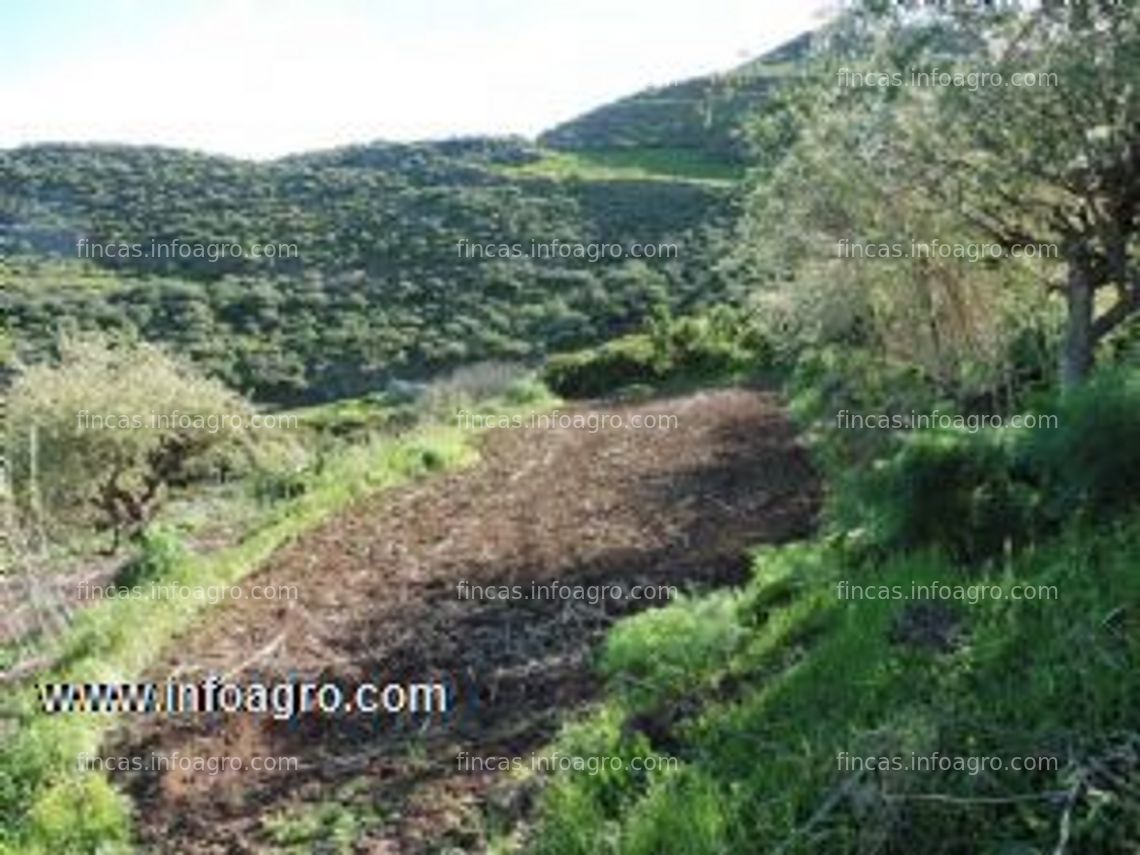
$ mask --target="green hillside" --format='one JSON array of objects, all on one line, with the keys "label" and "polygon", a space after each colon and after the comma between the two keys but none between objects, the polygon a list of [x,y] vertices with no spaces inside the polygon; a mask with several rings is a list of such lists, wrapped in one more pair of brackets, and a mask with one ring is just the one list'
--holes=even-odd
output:
[{"label": "green hillside", "polygon": [[[591,175],[527,172],[523,164],[543,163],[544,152],[522,141],[505,139],[455,141],[414,145],[374,144],[257,163],[156,148],[45,145],[0,152],[0,281],[17,353],[34,360],[64,327],[109,328],[168,342],[229,383],[262,398],[289,402],[359,393],[391,377],[420,377],[465,362],[491,358],[532,360],[549,351],[595,342],[638,325],[658,302],[680,309],[720,298],[724,287],[709,274],[712,243],[706,237],[729,212],[733,183],[663,175],[658,163],[651,175],[633,163]],[[571,245],[622,245],[606,257],[528,257],[532,243]],[[524,257],[492,258],[460,250],[476,244],[518,245]],[[634,244],[649,245],[666,258],[628,258]],[[101,249],[106,245],[139,244],[138,252],[125,258]],[[273,257],[250,257],[255,244],[272,247]]]},{"label": "green hillside", "polygon": [[600,107],[552,129],[541,136],[541,142],[553,148],[577,151],[667,149],[688,151],[722,163],[739,164],[747,161],[747,148],[743,127],[745,120],[763,106],[774,88],[801,68],[812,43],[810,34],[805,34],[760,57],[722,74],[695,78],[641,92]]},{"label": "green hillside", "polygon": [[[521,138],[468,138],[409,144],[377,142],[291,156],[263,163],[155,147],[44,144],[0,151],[0,302],[10,322],[2,350],[32,363],[46,355],[61,331],[97,329],[166,342],[227,383],[265,401],[296,403],[361,394],[392,378],[423,378],[467,362],[498,358],[534,362],[549,353],[594,344],[641,327],[656,306],[684,313],[731,299],[726,282],[715,273],[722,237],[736,217],[735,195],[744,171],[739,120],[803,59],[809,41],[805,37],[719,78],[702,78],[627,98],[551,130],[536,144]],[[472,245],[517,246],[513,258],[474,253]],[[561,250],[535,249],[556,242]]]}]

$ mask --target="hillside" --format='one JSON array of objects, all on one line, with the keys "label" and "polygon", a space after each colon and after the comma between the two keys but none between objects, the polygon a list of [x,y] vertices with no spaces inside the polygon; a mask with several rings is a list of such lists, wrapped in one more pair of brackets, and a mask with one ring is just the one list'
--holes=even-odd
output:
[{"label": "hillside", "polygon": [[742,124],[762,106],[773,90],[802,67],[812,44],[812,36],[808,32],[762,56],[721,74],[699,77],[643,91],[598,108],[541,134],[540,142],[555,149],[575,151],[619,150],[624,151],[660,150],[679,152],[717,162],[739,164],[747,161],[747,146]]},{"label": "hillside", "polygon": [[[492,358],[531,360],[553,350],[593,343],[638,325],[658,302],[680,309],[719,299],[725,290],[712,274],[713,234],[731,211],[732,185],[621,170],[596,177],[520,173],[514,167],[542,159],[538,148],[511,139],[412,145],[374,144],[260,164],[157,148],[39,146],[0,152],[0,280],[16,352],[29,360],[44,352],[60,328],[111,328],[167,342],[228,382],[263,399],[290,402],[357,394],[394,377],[421,377],[461,363]],[[459,243],[501,245],[561,244],[565,249],[581,244],[591,257],[464,257]],[[140,244],[140,256],[78,257],[106,244]],[[252,244],[273,245],[279,257],[249,257]],[[596,258],[601,244],[622,246],[620,258]],[[666,258],[629,258],[637,243]],[[150,249],[177,240],[181,248]],[[242,257],[218,248],[242,247]]]},{"label": "hillside", "polygon": [[[472,138],[408,144],[378,142],[291,156],[263,164],[156,147],[41,145],[0,151],[0,298],[10,324],[0,349],[32,362],[44,355],[62,329],[107,329],[169,343],[226,382],[267,402],[296,403],[359,394],[395,378],[422,378],[463,363],[488,359],[534,361],[551,352],[594,344],[642,325],[655,305],[683,312],[729,299],[727,283],[715,273],[721,237],[736,217],[735,190],[743,173],[737,126],[741,118],[802,60],[809,42],[803,37],[722,77],[692,80],[609,104],[543,135],[537,144],[518,138]],[[463,257],[459,242],[522,246],[524,258]],[[553,242],[609,257],[528,257],[531,245]],[[635,245],[650,246],[655,258],[633,258]],[[275,257],[252,257],[256,245],[272,247]],[[110,258],[107,245],[133,245]]]}]

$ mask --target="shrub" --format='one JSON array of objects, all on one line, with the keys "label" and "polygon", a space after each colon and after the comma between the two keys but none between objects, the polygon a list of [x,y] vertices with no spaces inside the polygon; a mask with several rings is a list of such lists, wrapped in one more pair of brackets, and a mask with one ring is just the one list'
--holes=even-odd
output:
[{"label": "shrub", "polygon": [[613,683],[625,686],[631,699],[637,706],[646,706],[692,689],[694,675],[707,663],[726,660],[741,641],[741,629],[735,617],[740,604],[734,594],[722,592],[702,599],[679,598],[663,608],[647,610],[619,623],[607,638],[602,657],[602,669]]},{"label": "shrub", "polygon": [[1062,396],[1046,408],[1057,416],[1057,428],[1027,431],[1022,444],[1022,456],[1041,484],[1048,498],[1047,512],[1053,520],[1064,520],[1078,511],[1099,516],[1125,512],[1140,499],[1140,415],[1140,370],[1114,370],[1101,372],[1083,385]]},{"label": "shrub", "polygon": [[134,587],[160,579],[171,574],[187,555],[186,547],[180,538],[173,532],[163,528],[152,528],[144,531],[140,537],[140,550],[137,556],[122,569],[116,581],[117,586]]},{"label": "shrub", "polygon": [[624,386],[641,383],[656,383],[664,377],[667,366],[662,364],[661,357],[648,335],[630,335],[597,348],[551,357],[543,372],[543,380],[556,394],[569,398],[584,398],[601,396]]},{"label": "shrub", "polygon": [[877,462],[867,473],[848,479],[848,493],[837,505],[839,518],[848,526],[862,531],[871,544],[889,549],[941,548],[962,561],[998,556],[1008,543],[1018,545],[1032,538],[1040,522],[1037,512],[1038,492],[1015,464],[1010,439],[999,431],[968,432],[955,430],[928,430],[902,436],[894,454]]},{"label": "shrub", "polygon": [[414,425],[418,419],[417,403],[409,402],[390,392],[378,392],[358,398],[318,405],[298,412],[299,422],[306,432],[313,434],[311,444],[320,447],[334,445],[343,442],[356,442],[365,441],[378,434],[389,434],[398,432]]},{"label": "shrub", "polygon": [[651,385],[674,379],[707,380],[732,376],[744,371],[770,367],[774,362],[774,349],[759,328],[733,309],[721,306],[704,315],[673,318],[665,312],[657,312],[646,333],[628,335],[596,348],[550,357],[542,377],[553,392],[566,397],[596,397],[637,385]]},{"label": "shrub", "polygon": [[245,482],[251,494],[257,501],[268,504],[290,500],[306,493],[312,485],[313,478],[319,474],[325,459],[324,442],[318,436],[315,453],[307,453],[301,443],[287,441],[282,437],[278,437],[273,441],[261,443],[256,450],[252,473]]},{"label": "shrub", "polygon": [[666,368],[672,373],[699,378],[710,378],[729,375],[745,370],[767,369],[776,363],[776,351],[768,334],[753,318],[723,304],[699,316],[688,316],[666,321],[656,335]]},{"label": "shrub", "polygon": [[[1140,498],[1140,372],[1102,371],[1081,388],[1043,399],[1037,407],[1039,422],[1034,428],[965,430],[926,430],[890,438],[890,452],[867,471],[845,476],[831,509],[841,528],[860,529],[870,542],[885,548],[939,547],[962,559],[996,555],[1008,541],[1020,545],[1074,517],[1104,518],[1129,512]],[[1056,416],[1056,427],[1049,427],[1042,417]]]},{"label": "shrub", "polygon": [[117,543],[120,533],[138,534],[154,515],[170,485],[186,482],[212,456],[248,443],[241,427],[252,411],[242,397],[148,344],[112,346],[100,338],[63,340],[57,363],[37,365],[23,370],[11,388],[7,445],[15,497],[24,510],[36,506],[68,522],[95,521],[115,532]]},{"label": "shrub", "polygon": [[504,399],[507,404],[515,406],[534,404],[549,397],[549,391],[539,378],[528,376],[514,381],[507,389],[504,395]]}]

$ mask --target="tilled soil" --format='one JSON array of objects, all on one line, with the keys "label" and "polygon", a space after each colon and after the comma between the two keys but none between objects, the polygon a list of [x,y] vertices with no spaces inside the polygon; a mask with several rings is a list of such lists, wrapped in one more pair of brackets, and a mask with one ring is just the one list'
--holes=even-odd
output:
[{"label": "tilled soil", "polygon": [[[589,411],[630,417],[650,413],[677,416],[673,430],[495,429],[482,438],[480,463],[467,470],[368,498],[275,554],[246,585],[296,585],[300,596],[293,603],[245,598],[220,605],[153,670],[150,679],[192,682],[211,672],[233,682],[296,680],[342,684],[443,681],[450,687],[451,711],[444,716],[309,715],[285,721],[246,713],[135,718],[106,753],[118,757],[178,753],[184,757],[242,757],[242,772],[131,772],[119,780],[135,800],[141,847],[147,851],[181,853],[260,852],[289,841],[273,818],[300,816],[315,805],[335,801],[370,819],[352,852],[478,851],[483,843],[474,812],[502,793],[503,775],[461,769],[456,757],[526,756],[548,743],[560,723],[588,704],[601,689],[590,663],[602,634],[617,617],[658,603],[642,600],[461,599],[457,584],[530,586],[530,582],[587,585],[675,584],[683,591],[741,582],[747,571],[746,548],[802,536],[810,530],[818,503],[816,480],[773,394],[735,389]],[[296,757],[299,770],[259,773],[249,768],[254,757]],[[509,811],[524,816],[527,804],[515,798]],[[336,835],[335,822],[316,837]],[[341,851],[319,845],[311,851]]]}]

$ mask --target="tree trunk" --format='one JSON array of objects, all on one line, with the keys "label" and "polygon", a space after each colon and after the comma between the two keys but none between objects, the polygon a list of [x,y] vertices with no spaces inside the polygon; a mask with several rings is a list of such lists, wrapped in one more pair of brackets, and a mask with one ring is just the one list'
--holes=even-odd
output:
[{"label": "tree trunk", "polygon": [[1070,262],[1066,294],[1068,313],[1065,338],[1060,359],[1060,378],[1062,389],[1077,387],[1086,379],[1092,368],[1094,339],[1093,328],[1094,291],[1088,271],[1079,261]]}]

